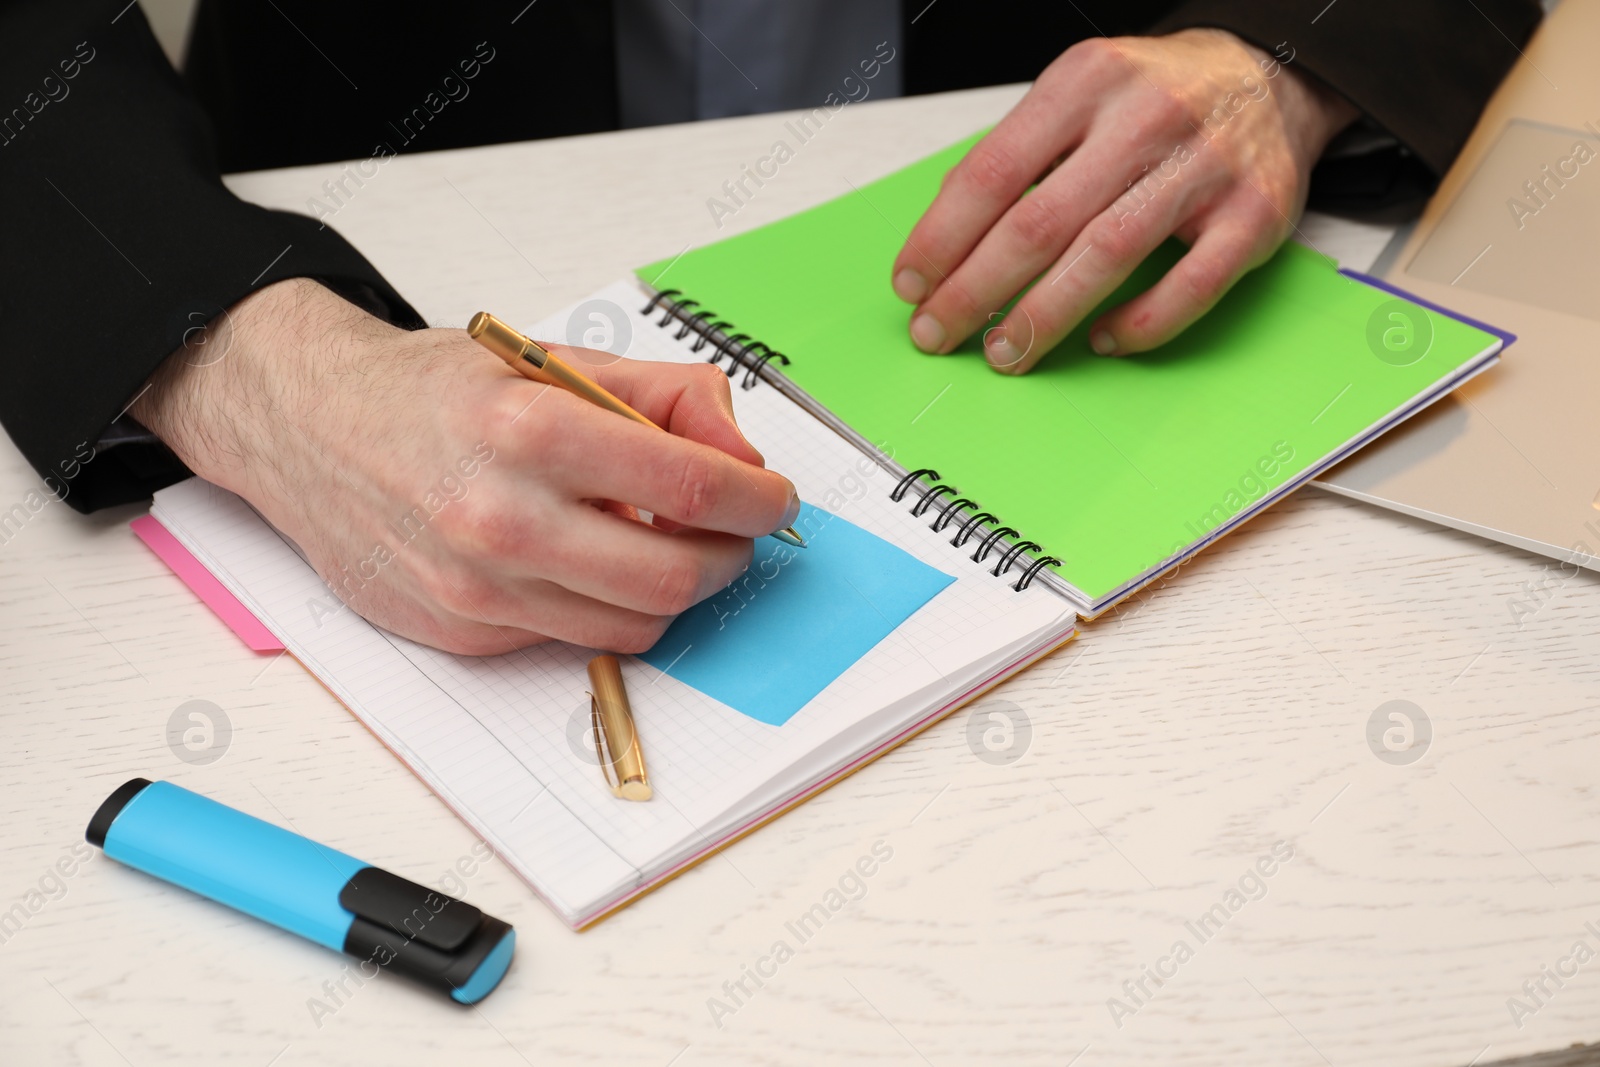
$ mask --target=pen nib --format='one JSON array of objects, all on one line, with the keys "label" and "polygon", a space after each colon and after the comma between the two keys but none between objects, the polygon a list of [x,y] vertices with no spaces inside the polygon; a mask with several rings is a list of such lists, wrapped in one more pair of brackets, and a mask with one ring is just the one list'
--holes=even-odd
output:
[{"label": "pen nib", "polygon": [[778,531],[772,534],[773,537],[787,544],[797,547],[803,548],[807,547],[805,542],[795,530],[792,526]]}]

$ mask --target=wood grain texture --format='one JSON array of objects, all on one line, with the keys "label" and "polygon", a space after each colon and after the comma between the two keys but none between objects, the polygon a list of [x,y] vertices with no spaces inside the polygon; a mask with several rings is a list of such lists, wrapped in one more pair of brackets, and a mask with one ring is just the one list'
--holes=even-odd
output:
[{"label": "wood grain texture", "polygon": [[[1600,962],[1589,962],[1514,1021],[1507,1001],[1600,929],[1600,577],[1562,578],[1541,558],[1323,495],[1301,494],[1255,521],[1025,675],[586,934],[567,932],[500,863],[472,863],[473,835],[294,661],[247,652],[125,528],[134,508],[84,518],[52,503],[0,547],[0,716],[0,910],[24,906],[0,947],[0,1061],[61,1064],[551,1063],[566,1060],[687,1066],[702,1063],[1463,1065],[1554,1049],[1594,1037],[1600,1010]],[[1008,88],[845,108],[719,231],[704,201],[785,134],[781,115],[387,161],[333,220],[436,324],[460,326],[480,307],[528,323],[646,262],[843,193],[999,117],[1019,93]],[[461,1009],[387,976],[357,987],[344,959],[95,856],[59,877],[99,799],[131,775],[169,779],[434,886],[460,863],[467,899],[520,928],[519,958],[502,988],[475,1010]],[[1431,748],[1408,767],[1381,763],[1365,740],[1368,716],[1390,699],[1414,701],[1433,723]],[[204,767],[179,761],[165,742],[168,717],[190,699],[215,701],[234,725],[226,756]],[[998,766],[974,758],[967,726],[1005,701],[1028,717],[1032,738],[1019,760]],[[250,200],[301,211],[338,166],[242,175],[229,183]],[[790,928],[878,843],[893,854],[803,943]],[[1280,842],[1293,853],[1204,942],[1188,929]],[[1193,953],[1135,1006],[1125,989],[1182,939]],[[10,445],[0,446],[0,505],[19,499],[37,482]],[[744,976],[782,939],[794,952],[760,987]],[[1513,613],[1528,581],[1546,583],[1534,613]],[[1110,997],[1137,1009],[1113,1019]],[[1362,240],[1327,226],[1328,242]]]}]

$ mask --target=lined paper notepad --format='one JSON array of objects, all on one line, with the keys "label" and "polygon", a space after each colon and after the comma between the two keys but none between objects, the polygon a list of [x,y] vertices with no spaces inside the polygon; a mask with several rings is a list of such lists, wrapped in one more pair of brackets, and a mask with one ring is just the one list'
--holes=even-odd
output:
[{"label": "lined paper notepad", "polygon": [[[1076,617],[1065,600],[1041,585],[1015,590],[1016,572],[999,579],[970,559],[974,546],[951,547],[949,531],[930,531],[931,514],[911,515],[913,500],[892,501],[895,478],[877,457],[867,456],[773,388],[733,389],[739,425],[772,466],[793,480],[801,494],[954,579],[779,727],[756,721],[633,657],[623,665],[657,799],[642,804],[616,800],[604,786],[587,733],[587,649],[552,643],[485,659],[455,656],[388,634],[346,609],[329,614],[330,589],[287,541],[240,498],[196,478],[157,493],[152,514],[392,750],[487,841],[572,927],[582,926],[890,746],[1070,638]],[[631,329],[628,357],[692,363],[704,357],[639,313],[648,298],[634,281],[621,281],[594,295],[625,310]],[[565,313],[526,329],[534,337],[565,338]]]}]

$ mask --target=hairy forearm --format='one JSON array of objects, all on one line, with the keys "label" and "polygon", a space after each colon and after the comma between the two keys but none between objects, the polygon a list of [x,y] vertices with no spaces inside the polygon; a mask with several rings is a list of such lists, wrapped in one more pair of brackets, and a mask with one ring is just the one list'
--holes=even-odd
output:
[{"label": "hairy forearm", "polygon": [[300,462],[284,462],[306,451],[311,442],[304,429],[362,358],[362,347],[401,332],[373,318],[314,281],[292,278],[258,290],[185,336],[183,345],[162,363],[131,410],[136,418],[160,437],[192,471],[223,487],[247,495],[262,489],[284,491],[283,479],[301,476]]}]

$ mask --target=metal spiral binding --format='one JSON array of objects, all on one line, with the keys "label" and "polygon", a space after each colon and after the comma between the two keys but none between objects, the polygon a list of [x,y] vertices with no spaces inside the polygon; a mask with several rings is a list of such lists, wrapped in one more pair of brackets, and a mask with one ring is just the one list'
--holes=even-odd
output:
[{"label": "metal spiral binding", "polygon": [[936,532],[941,531],[959,511],[967,507],[977,508],[977,502],[969,498],[958,497],[945,504],[934,521],[929,528]]},{"label": "metal spiral binding", "polygon": [[782,366],[790,365],[790,357],[743,333],[734,333],[734,323],[716,318],[715,312],[705,308],[697,301],[684,297],[679,289],[666,289],[658,292],[640,312],[647,319],[659,309],[662,313],[657,325],[665,330],[675,321],[679,324],[673,339],[682,341],[692,334],[696,337],[689,350],[698,354],[707,344],[715,345],[706,362],[719,366],[724,357],[729,360],[724,373],[732,380],[742,367],[746,372],[740,386],[746,390],[754,388],[767,364],[775,360]]},{"label": "metal spiral binding", "polygon": [[982,562],[1001,539],[1007,536],[1019,536],[1019,532],[1013,528],[1005,526],[998,526],[981,540],[978,548],[970,558],[975,562]]},{"label": "metal spiral binding", "polygon": [[750,339],[749,335],[741,333],[725,337],[707,361],[713,365],[717,365],[725,354],[729,356],[729,366],[726,375],[731,379],[739,366],[737,357],[733,353],[734,348],[741,345]]},{"label": "metal spiral binding", "polygon": [[953,547],[962,547],[974,532],[986,522],[999,522],[998,517],[992,513],[984,512],[977,512],[962,524],[950,542]]},{"label": "metal spiral binding", "polygon": [[941,484],[931,488],[911,510],[912,516],[920,516],[936,499],[940,494],[947,493],[954,495],[956,491],[950,486]]},{"label": "metal spiral binding", "polygon": [[[996,577],[1004,576],[1031,551],[1042,551],[1042,546],[1032,540],[1024,540],[1016,529],[1001,525],[998,517],[991,513],[979,510],[980,506],[974,499],[959,496],[956,488],[942,482],[940,474],[932,468],[921,468],[907,473],[889,494],[892,501],[902,502],[912,487],[925,477],[931,484],[920,493],[910,510],[912,515],[922,516],[940,503],[939,498],[947,494],[951,497],[940,505],[929,529],[941,531],[950,524],[961,511],[971,509],[973,513],[962,521],[950,543],[955,547],[962,547],[984,525],[993,523],[993,528],[981,538],[970,560],[981,563],[1009,536],[1019,538],[1002,552],[990,573]],[[1028,562],[1019,578],[1011,587],[1018,592],[1026,589],[1046,566],[1059,566],[1062,560],[1052,556],[1041,555]]]},{"label": "metal spiral binding", "polygon": [[[736,327],[675,288],[658,291],[640,312],[647,319],[660,310],[659,328],[667,329],[676,321],[675,341],[695,335],[689,351],[697,353],[713,345],[706,362],[723,369],[730,380],[742,369],[746,370],[740,388],[752,389],[760,379],[764,368],[775,359],[782,367],[790,364],[790,358],[747,334],[734,332]],[[918,516],[937,511],[929,529],[941,533],[966,510],[972,513],[961,519],[949,544],[960,549],[986,524],[994,527],[982,536],[970,559],[982,564],[1007,536],[1019,538],[1000,554],[990,573],[999,578],[1024,561],[1029,551],[1043,551],[1038,543],[1023,539],[1016,529],[1001,525],[998,516],[982,510],[976,500],[959,496],[956,487],[941,483],[938,471],[923,467],[904,476],[889,495],[892,501],[901,502],[914,484],[925,476],[932,482],[911,507],[911,514]],[[1027,561],[1020,577],[1011,587],[1018,592],[1026,589],[1046,566],[1060,566],[1060,558],[1042,555]],[[724,357],[729,364],[722,368]]]}]

